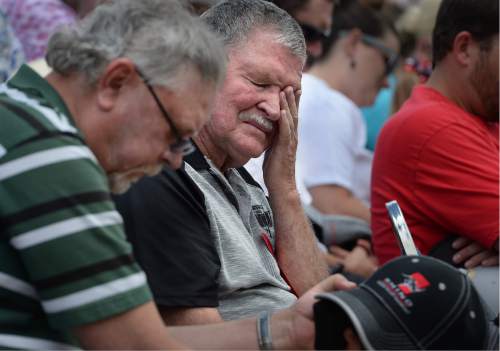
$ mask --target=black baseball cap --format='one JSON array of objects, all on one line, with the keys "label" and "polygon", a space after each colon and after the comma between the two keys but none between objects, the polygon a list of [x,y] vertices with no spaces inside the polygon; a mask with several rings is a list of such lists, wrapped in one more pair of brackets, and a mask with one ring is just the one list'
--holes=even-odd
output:
[{"label": "black baseball cap", "polygon": [[316,330],[316,349],[344,349],[346,345],[342,333],[346,327],[353,327],[365,349],[396,349],[401,350],[414,349],[485,349],[490,346],[492,329],[498,339],[498,329],[492,328],[487,318],[487,313],[473,285],[463,272],[446,263],[431,257],[419,256],[405,256],[394,259],[378,269],[370,278],[352,290],[320,294],[314,307]]}]

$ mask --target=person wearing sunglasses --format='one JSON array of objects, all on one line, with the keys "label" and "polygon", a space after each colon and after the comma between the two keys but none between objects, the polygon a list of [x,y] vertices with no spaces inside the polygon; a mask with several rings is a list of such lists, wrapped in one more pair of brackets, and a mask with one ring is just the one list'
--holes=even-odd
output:
[{"label": "person wearing sunglasses", "polygon": [[355,217],[370,223],[369,204],[369,189],[372,153],[365,148],[366,140],[366,128],[360,112],[360,107],[372,104],[379,90],[387,84],[387,76],[394,68],[397,62],[399,43],[395,29],[370,9],[354,1],[342,1],[335,9],[331,34],[324,43],[324,52],[303,78],[303,93],[299,113],[301,120],[299,127],[299,145],[297,153],[297,182],[303,201],[325,214],[345,215]]},{"label": "person wearing sunglasses", "polygon": [[299,24],[301,27],[305,38],[308,58],[304,70],[308,69],[315,58],[321,55],[323,48],[322,43],[331,30],[332,21],[331,17],[334,9],[334,0],[273,0],[272,2],[289,13]]}]

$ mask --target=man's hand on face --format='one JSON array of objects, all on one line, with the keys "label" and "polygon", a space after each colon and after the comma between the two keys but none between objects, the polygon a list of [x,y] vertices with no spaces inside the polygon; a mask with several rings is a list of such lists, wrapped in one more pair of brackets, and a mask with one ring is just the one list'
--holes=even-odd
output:
[{"label": "man's hand on face", "polygon": [[291,336],[293,339],[293,345],[300,349],[312,349],[314,346],[314,340],[315,330],[313,310],[313,306],[316,301],[315,296],[320,293],[328,292],[338,290],[348,290],[356,287],[356,284],[348,280],[343,276],[339,274],[335,274],[322,281],[308,291],[290,308],[281,313],[290,314],[286,317],[291,321]]},{"label": "man's hand on face", "polygon": [[298,133],[297,129],[298,125],[298,107],[301,91],[299,90],[294,91],[292,87],[288,86],[280,92],[279,100],[280,102],[280,118],[277,123],[277,131],[270,147],[266,153],[263,169],[265,183],[270,192],[287,190],[296,188],[295,181],[295,162],[297,146]]}]

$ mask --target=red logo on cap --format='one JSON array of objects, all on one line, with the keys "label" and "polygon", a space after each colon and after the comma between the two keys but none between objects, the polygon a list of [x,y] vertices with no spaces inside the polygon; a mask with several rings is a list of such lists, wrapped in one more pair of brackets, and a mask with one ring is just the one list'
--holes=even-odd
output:
[{"label": "red logo on cap", "polygon": [[403,283],[397,285],[400,289],[405,295],[409,295],[413,293],[424,291],[426,287],[427,287],[431,284],[429,282],[421,273],[417,272],[410,275],[404,274],[403,273],[404,279]]}]

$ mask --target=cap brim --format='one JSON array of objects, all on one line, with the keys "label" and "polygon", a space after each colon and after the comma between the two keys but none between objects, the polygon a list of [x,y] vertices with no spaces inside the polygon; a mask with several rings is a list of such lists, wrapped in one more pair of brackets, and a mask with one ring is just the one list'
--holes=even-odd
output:
[{"label": "cap brim", "polygon": [[355,330],[360,341],[365,349],[394,349],[403,350],[407,349],[412,350],[420,348],[403,329],[401,325],[391,313],[382,305],[380,301],[369,292],[361,288],[357,288],[347,291],[338,291],[330,293],[317,294],[317,298],[324,300],[328,300],[340,307],[350,320]]}]

